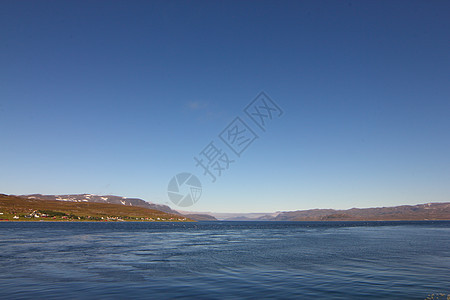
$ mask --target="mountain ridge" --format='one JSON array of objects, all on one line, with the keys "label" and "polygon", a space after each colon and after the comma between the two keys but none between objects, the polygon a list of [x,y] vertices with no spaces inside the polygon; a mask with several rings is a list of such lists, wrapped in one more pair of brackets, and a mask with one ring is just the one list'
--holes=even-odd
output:
[{"label": "mountain ridge", "polygon": [[157,210],[129,205],[128,206],[109,203],[104,203],[81,201],[72,201],[42,200],[34,198],[28,198],[11,195],[0,194],[0,220],[5,221],[66,221],[172,221],[191,221],[193,220],[178,214],[171,214]]},{"label": "mountain ridge", "polygon": [[53,195],[31,194],[17,196],[29,199],[66,201],[73,202],[86,202],[119,204],[127,206],[134,206],[158,210],[167,213],[181,215],[195,220],[204,221],[214,221],[218,220],[231,221],[358,221],[425,220],[450,220],[450,202],[440,202],[411,205],[404,205],[388,207],[356,208],[352,208],[344,210],[332,209],[314,209],[290,211],[284,211],[273,213],[242,213],[230,214],[228,218],[226,213],[214,213],[192,212],[184,211],[180,212],[172,209],[166,205],[151,203],[138,198],[132,198],[108,195],[80,194]]},{"label": "mountain ridge", "polygon": [[218,221],[215,217],[205,214],[183,214],[171,208],[167,205],[152,203],[139,198],[133,198],[111,195],[80,194],[45,195],[41,194],[31,194],[27,195],[16,195],[19,197],[30,199],[53,201],[78,202],[93,203],[105,203],[139,207],[156,210],[167,213],[183,216],[198,221]]},{"label": "mountain ridge", "polygon": [[112,195],[106,195],[84,194],[69,194],[55,195],[33,194],[27,195],[16,195],[16,196],[29,199],[46,200],[60,201],[77,202],[109,203],[110,204],[121,204],[127,206],[136,206],[151,209],[153,209],[168,213],[181,215],[180,213],[172,209],[166,205],[152,203],[138,198],[131,198]]},{"label": "mountain ridge", "polygon": [[389,207],[357,208],[353,208],[345,210],[325,209],[316,209],[280,212],[276,217],[264,216],[257,219],[258,220],[281,221],[382,221],[405,220],[450,220],[450,202],[440,202],[438,203],[429,203],[413,205],[405,205]]},{"label": "mountain ridge", "polygon": [[[436,202],[430,203],[411,205],[404,205],[388,207],[357,208],[343,209],[313,209],[290,211],[280,211],[272,213],[223,213],[208,212],[206,213],[223,221],[350,221],[381,220],[450,220],[450,202]],[[203,212],[194,212],[197,214],[203,214]]]}]

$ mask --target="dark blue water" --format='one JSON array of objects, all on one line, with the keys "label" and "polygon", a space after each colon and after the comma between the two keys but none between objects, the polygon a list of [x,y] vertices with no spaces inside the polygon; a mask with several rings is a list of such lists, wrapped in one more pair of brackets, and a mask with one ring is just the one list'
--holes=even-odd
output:
[{"label": "dark blue water", "polygon": [[2,222],[0,226],[0,299],[41,298],[51,299],[172,298],[221,299],[249,298],[368,299],[424,299],[433,293],[450,294],[450,222],[266,222],[137,223],[92,223]]}]

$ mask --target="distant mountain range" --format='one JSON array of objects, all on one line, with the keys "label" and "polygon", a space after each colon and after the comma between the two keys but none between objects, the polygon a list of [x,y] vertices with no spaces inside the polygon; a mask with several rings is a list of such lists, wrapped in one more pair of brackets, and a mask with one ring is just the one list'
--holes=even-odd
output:
[{"label": "distant mountain range", "polygon": [[194,214],[195,215],[208,215],[213,217],[217,219],[217,220],[230,221],[250,221],[260,219],[258,218],[262,217],[266,218],[278,216],[279,212],[271,213],[229,213],[207,212],[191,212],[180,210],[178,210],[181,214],[186,215]]},{"label": "distant mountain range", "polygon": [[450,202],[445,203],[431,203],[416,205],[407,205],[391,207],[367,208],[362,209],[354,208],[346,210],[322,209],[316,209],[282,212],[278,213],[276,216],[270,215],[261,216],[257,218],[249,218],[245,216],[231,218],[226,220],[257,221],[372,221],[403,220],[450,220]]},{"label": "distant mountain range", "polygon": [[100,203],[117,204],[127,206],[143,207],[144,208],[156,210],[167,213],[171,214],[175,214],[185,216],[191,219],[201,221],[214,221],[218,220],[214,217],[206,214],[182,214],[166,205],[151,203],[138,198],[130,198],[111,195],[102,195],[84,194],[52,195],[33,194],[29,195],[21,195],[17,196],[23,198],[41,200],[58,201],[77,202]]},{"label": "distant mountain range", "polygon": [[442,203],[431,203],[415,205],[407,205],[391,207],[365,208],[354,208],[345,210],[325,209],[316,209],[292,211],[262,214],[264,213],[227,213],[197,212],[177,211],[172,209],[166,205],[152,203],[136,198],[131,198],[109,195],[104,196],[88,194],[64,195],[49,195],[34,194],[18,196],[28,199],[47,200],[53,200],[75,202],[87,202],[117,204],[128,206],[134,206],[157,210],[167,213],[181,215],[199,221],[216,221],[217,219],[228,221],[338,221],[401,220],[450,220],[450,202]]}]

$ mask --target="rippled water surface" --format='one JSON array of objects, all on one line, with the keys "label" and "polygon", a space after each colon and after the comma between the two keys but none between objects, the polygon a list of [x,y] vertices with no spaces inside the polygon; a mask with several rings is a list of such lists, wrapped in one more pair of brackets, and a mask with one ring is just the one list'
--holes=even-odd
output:
[{"label": "rippled water surface", "polygon": [[0,299],[41,298],[51,299],[169,298],[223,299],[251,298],[380,299],[424,299],[432,293],[450,294],[450,222],[429,222],[210,222],[188,223],[91,223],[45,222],[0,222]]}]

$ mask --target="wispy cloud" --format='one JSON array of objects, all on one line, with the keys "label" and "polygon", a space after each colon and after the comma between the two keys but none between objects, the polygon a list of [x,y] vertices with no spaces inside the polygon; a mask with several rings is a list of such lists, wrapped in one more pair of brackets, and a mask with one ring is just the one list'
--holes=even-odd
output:
[{"label": "wispy cloud", "polygon": [[187,102],[186,103],[186,110],[190,113],[192,113],[196,115],[199,120],[207,121],[216,120],[222,118],[224,113],[224,110],[220,110],[216,108],[216,106],[214,102],[199,101],[189,101]]},{"label": "wispy cloud", "polygon": [[203,109],[207,107],[207,103],[199,101],[190,101],[187,103],[187,107],[192,110],[198,110]]}]

